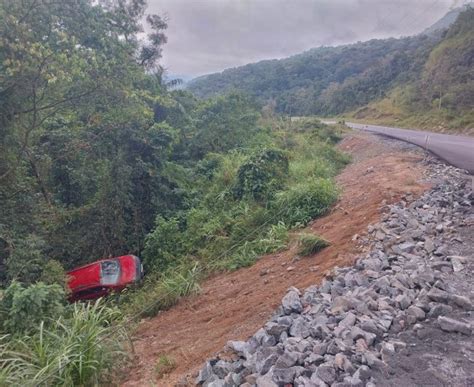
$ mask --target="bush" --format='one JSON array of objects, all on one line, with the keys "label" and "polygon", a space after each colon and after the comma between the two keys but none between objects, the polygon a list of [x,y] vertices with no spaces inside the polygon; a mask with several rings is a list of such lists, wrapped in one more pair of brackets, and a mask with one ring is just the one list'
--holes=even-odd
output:
[{"label": "bush", "polygon": [[71,318],[59,318],[48,329],[42,322],[34,335],[11,339],[8,343],[4,336],[0,342],[0,385],[20,385],[24,386],[49,385],[53,386],[66,385],[97,385],[103,383],[109,384],[116,374],[121,360],[126,359],[123,345],[129,341],[125,328],[118,324],[121,315],[118,310],[103,306],[100,300],[93,304],[75,304],[72,308]]},{"label": "bush", "polygon": [[272,197],[275,191],[281,188],[284,180],[287,177],[289,164],[288,158],[282,150],[276,149],[265,149],[253,155],[238,168],[237,179],[234,189],[235,196],[240,199],[246,197],[259,201]]},{"label": "bush", "polygon": [[61,264],[56,260],[49,260],[45,265],[41,274],[40,281],[45,283],[49,285],[56,284],[60,285],[67,290],[67,277],[66,272]]},{"label": "bush", "polygon": [[29,284],[37,281],[40,277],[47,260],[43,252],[45,245],[44,240],[34,234],[30,234],[18,240],[14,241],[14,247],[6,261],[7,267],[7,272],[9,279],[14,280]]},{"label": "bush", "polygon": [[181,255],[184,250],[184,245],[178,219],[174,218],[167,220],[160,216],[157,216],[155,223],[155,229],[147,236],[143,253],[144,263],[147,267],[147,270],[164,270],[169,267],[177,264],[177,258]]},{"label": "bush", "polygon": [[304,225],[313,219],[324,214],[336,200],[338,196],[338,192],[332,180],[320,178],[306,183],[300,183],[293,186],[287,190],[277,194],[274,209],[275,211],[285,223],[291,226]]},{"label": "bush", "polygon": [[41,282],[25,287],[14,280],[4,292],[0,303],[0,322],[3,332],[13,334],[24,334],[34,332],[39,326],[42,321],[48,326],[52,320],[56,319],[65,312],[65,303],[66,295],[63,287],[57,284],[47,285]]},{"label": "bush", "polygon": [[304,233],[300,235],[298,243],[298,254],[302,256],[307,256],[315,254],[331,244],[326,240],[317,235]]}]

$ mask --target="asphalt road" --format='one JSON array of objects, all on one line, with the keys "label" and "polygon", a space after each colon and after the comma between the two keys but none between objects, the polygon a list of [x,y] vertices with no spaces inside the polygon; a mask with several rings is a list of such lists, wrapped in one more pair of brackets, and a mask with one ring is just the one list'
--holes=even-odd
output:
[{"label": "asphalt road", "polygon": [[451,164],[459,168],[464,169],[474,175],[474,137],[441,134],[424,131],[419,131],[390,127],[346,122],[346,125],[352,128],[362,130],[373,132],[408,142],[419,146],[431,152]]}]

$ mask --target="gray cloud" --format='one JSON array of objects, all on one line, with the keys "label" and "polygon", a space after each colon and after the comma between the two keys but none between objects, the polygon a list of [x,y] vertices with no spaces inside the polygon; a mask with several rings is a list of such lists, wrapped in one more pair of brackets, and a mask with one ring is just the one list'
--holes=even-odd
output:
[{"label": "gray cloud", "polygon": [[448,11],[450,7],[461,5],[464,1],[448,0],[149,0],[149,12],[167,16],[169,20],[169,27],[167,31],[168,43],[164,48],[163,64],[171,74],[176,74],[193,76],[214,72],[264,59],[285,57],[315,47],[326,45],[337,45],[377,38],[406,36],[417,33],[434,23]]}]

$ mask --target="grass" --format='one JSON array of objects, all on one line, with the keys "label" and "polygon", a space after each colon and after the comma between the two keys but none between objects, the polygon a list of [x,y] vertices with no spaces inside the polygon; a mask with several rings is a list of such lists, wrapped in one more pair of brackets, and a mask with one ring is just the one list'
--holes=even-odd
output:
[{"label": "grass", "polygon": [[175,360],[171,357],[165,354],[163,354],[159,356],[155,366],[155,374],[156,374],[158,378],[162,378],[167,374],[168,374],[175,369],[177,365]]},{"label": "grass", "polygon": [[148,277],[143,285],[137,289],[130,289],[124,294],[122,307],[125,313],[129,315],[140,317],[154,316],[161,310],[165,310],[176,304],[182,297],[198,293],[200,290],[199,282],[203,276],[203,272],[197,263],[193,264],[183,264],[178,266],[158,275],[152,275]]},{"label": "grass", "polygon": [[320,251],[329,246],[330,246],[330,243],[322,237],[312,234],[305,233],[300,235],[298,242],[298,254],[301,256],[307,256],[315,254]]},{"label": "grass", "polygon": [[20,337],[9,337],[3,336],[0,340],[0,385],[29,386],[46,385],[50,386],[79,385],[98,385],[116,379],[117,367],[127,359],[125,346],[129,341],[126,329],[119,323],[121,315],[117,309],[106,307],[100,300],[90,304],[76,304],[72,306],[73,310],[71,316],[67,318],[60,318],[46,328],[44,322],[40,324],[37,333]]}]

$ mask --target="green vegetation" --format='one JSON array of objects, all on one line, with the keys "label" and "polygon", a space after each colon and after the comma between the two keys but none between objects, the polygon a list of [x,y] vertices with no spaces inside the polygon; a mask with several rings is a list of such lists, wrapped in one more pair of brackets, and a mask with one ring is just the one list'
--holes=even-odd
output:
[{"label": "green vegetation", "polygon": [[437,129],[461,129],[471,134],[474,129],[473,103],[474,78],[472,61],[474,43],[473,8],[466,7],[447,30],[428,30],[425,34],[397,39],[374,40],[344,46],[316,48],[290,58],[279,60],[267,60],[197,78],[190,83],[189,89],[201,97],[208,97],[234,90],[243,91],[256,98],[270,112],[274,111],[293,116],[319,115],[324,116],[347,114],[361,120]]},{"label": "green vegetation", "polygon": [[304,233],[299,236],[298,245],[299,243],[298,250],[298,254],[302,256],[307,256],[315,254],[330,245],[328,241],[316,235],[307,233]]},{"label": "green vegetation", "polygon": [[[126,296],[125,307],[129,314],[154,315],[159,310],[168,308],[183,296],[198,291],[198,281],[217,271],[232,270],[253,264],[260,256],[285,249],[289,240],[289,229],[303,226],[313,219],[325,213],[338,197],[338,191],[332,179],[349,161],[347,157],[336,150],[333,145],[340,139],[339,129],[327,126],[314,119],[304,119],[294,123],[283,120],[262,120],[258,123],[261,127],[253,147],[235,149],[226,153],[209,153],[193,170],[193,187],[199,200],[195,200],[195,205],[168,218],[157,216],[154,230],[148,234],[142,256],[146,267],[157,273],[138,289],[130,290]],[[144,312],[143,305],[150,305]]]},{"label": "green vegetation", "polygon": [[68,307],[68,313],[64,316],[51,321],[46,320],[37,327],[36,332],[11,337],[5,336],[0,337],[0,385],[5,386],[70,385],[96,385],[116,379],[117,366],[126,359],[125,345],[128,341],[127,332],[116,321],[121,316],[119,312],[97,302],[93,304],[77,304]]},{"label": "green vegetation", "polygon": [[385,124],[396,124],[400,126],[425,128],[451,131],[459,129],[468,134],[474,134],[473,92],[474,88],[474,72],[472,62],[474,55],[474,27],[472,21],[474,12],[472,8],[460,14],[457,20],[446,32],[443,39],[432,49],[419,74],[410,84],[402,84],[390,91],[384,99],[374,102],[352,114],[353,118]]},{"label": "green vegetation", "polygon": [[176,363],[174,359],[166,355],[160,355],[157,362],[155,369],[158,378],[162,378],[165,374],[169,373],[176,367]]},{"label": "green vegetation", "polygon": [[[156,15],[145,16],[145,2],[141,0],[99,2],[88,0],[61,2],[50,0],[5,1],[0,4],[0,289],[0,385],[95,385],[112,379],[112,364],[125,359],[127,336],[125,329],[135,318],[168,308],[182,297],[199,291],[199,282],[213,272],[234,269],[252,264],[259,256],[286,248],[290,228],[302,226],[327,210],[338,196],[332,179],[349,160],[333,147],[341,137],[340,128],[331,128],[314,119],[293,122],[264,113],[251,97],[236,92],[201,101],[186,91],[171,91],[158,64],[166,23]],[[142,256],[147,276],[142,286],[125,291],[120,311],[105,303],[67,305],[66,272],[75,267],[110,255],[116,256],[131,253]],[[164,374],[174,365],[171,358],[159,358],[156,372]],[[148,24],[146,40],[141,33],[143,19]]]}]

